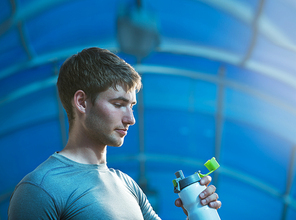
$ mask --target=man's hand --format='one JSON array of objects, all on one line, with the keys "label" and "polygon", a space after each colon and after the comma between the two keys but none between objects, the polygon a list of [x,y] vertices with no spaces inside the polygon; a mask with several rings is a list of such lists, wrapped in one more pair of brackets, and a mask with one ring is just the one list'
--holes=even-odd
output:
[{"label": "man's hand", "polygon": [[209,205],[209,207],[216,209],[218,209],[222,206],[221,201],[218,201],[219,196],[218,195],[216,192],[216,187],[213,185],[208,186],[212,179],[210,176],[205,176],[200,180],[200,184],[203,185],[207,186],[207,187],[199,196],[201,200],[201,204],[204,205]]},{"label": "man's hand", "polygon": [[[216,187],[212,185],[208,186],[212,179],[210,176],[205,176],[200,180],[200,184],[203,185],[207,186],[207,187],[199,196],[201,200],[201,204],[203,205],[207,205],[212,208],[217,209],[219,209],[220,208],[222,204],[221,201],[218,201],[218,197],[219,198],[217,193],[215,193],[216,189]],[[184,208],[182,202],[180,198],[179,198],[175,201],[175,205],[178,207],[182,207],[183,210],[186,215],[188,215],[187,211]]]}]

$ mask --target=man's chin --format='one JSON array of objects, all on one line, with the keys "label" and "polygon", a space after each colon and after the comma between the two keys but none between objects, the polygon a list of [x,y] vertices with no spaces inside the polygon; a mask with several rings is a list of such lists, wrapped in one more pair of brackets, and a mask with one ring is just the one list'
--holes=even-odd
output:
[{"label": "man's chin", "polygon": [[113,143],[108,144],[108,146],[113,147],[121,147],[123,144],[123,139],[121,142]]},{"label": "man's chin", "polygon": [[107,145],[107,146],[116,148],[120,148],[122,145],[117,146],[113,145]]}]

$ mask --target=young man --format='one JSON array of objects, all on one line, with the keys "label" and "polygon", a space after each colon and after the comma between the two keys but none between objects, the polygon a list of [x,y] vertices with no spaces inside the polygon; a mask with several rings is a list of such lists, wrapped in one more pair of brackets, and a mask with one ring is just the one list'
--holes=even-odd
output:
[{"label": "young man", "polygon": [[[69,139],[64,149],[60,152],[55,153],[22,180],[16,187],[11,199],[8,214],[8,219],[71,219],[75,220],[96,219],[111,220],[120,219],[160,219],[154,211],[146,197],[135,181],[121,171],[108,168],[106,162],[107,145],[117,147],[121,146],[130,126],[136,123],[133,113],[133,107],[136,103],[136,93],[141,87],[141,79],[138,73],[127,63],[109,51],[98,48],[89,48],[67,59],[61,67],[57,85],[61,101],[67,113],[69,122]],[[221,204],[215,191],[215,187],[211,186],[204,191],[202,203],[218,209]],[[211,177],[202,178],[201,184],[208,185]],[[182,207],[182,200],[178,199],[174,202],[178,207]]]}]

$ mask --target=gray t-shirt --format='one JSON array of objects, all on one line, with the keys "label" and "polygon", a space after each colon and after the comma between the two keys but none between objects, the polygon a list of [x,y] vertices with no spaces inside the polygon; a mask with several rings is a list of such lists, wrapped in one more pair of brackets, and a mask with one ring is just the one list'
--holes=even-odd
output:
[{"label": "gray t-shirt", "polygon": [[137,184],[132,178],[118,170],[108,168],[106,164],[95,165],[91,164],[81,164],[73,161],[57,153],[55,153],[33,171],[26,176],[16,187],[10,201],[8,212],[8,219],[12,220],[17,219],[60,219],[83,220],[90,219],[117,220],[139,220],[143,219],[148,220],[161,220],[155,213],[145,195]]}]

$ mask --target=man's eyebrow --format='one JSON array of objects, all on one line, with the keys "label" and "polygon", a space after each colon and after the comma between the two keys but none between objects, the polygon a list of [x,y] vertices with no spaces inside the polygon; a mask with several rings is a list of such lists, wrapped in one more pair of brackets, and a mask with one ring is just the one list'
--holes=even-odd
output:
[{"label": "man's eyebrow", "polygon": [[[124,97],[121,96],[116,98],[110,99],[110,101],[123,101],[127,103],[131,102],[130,101],[130,100]],[[131,103],[135,105],[136,103],[137,102],[133,102]]]}]

